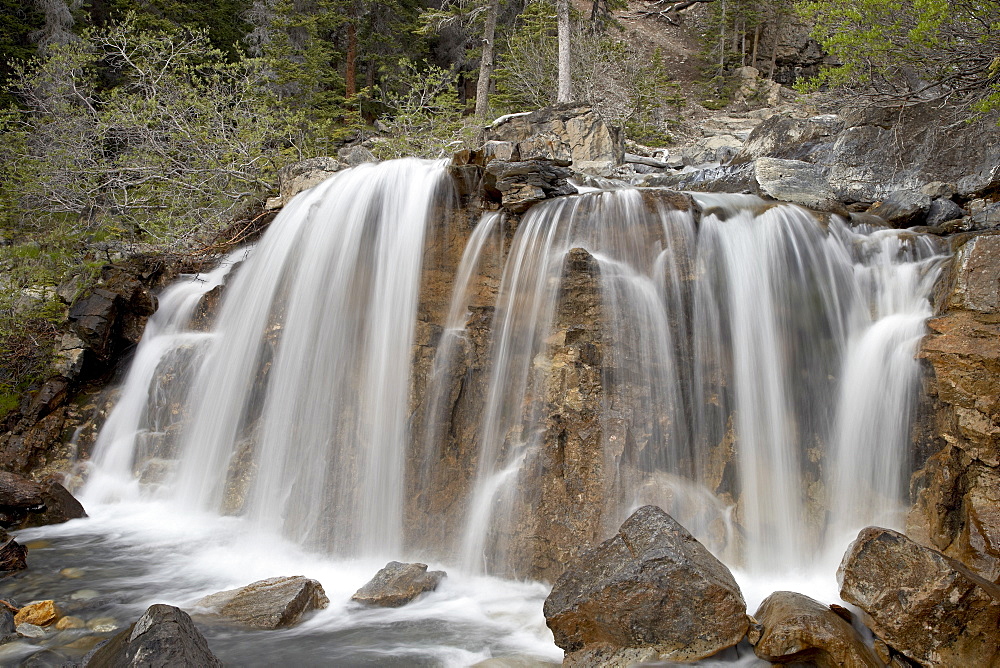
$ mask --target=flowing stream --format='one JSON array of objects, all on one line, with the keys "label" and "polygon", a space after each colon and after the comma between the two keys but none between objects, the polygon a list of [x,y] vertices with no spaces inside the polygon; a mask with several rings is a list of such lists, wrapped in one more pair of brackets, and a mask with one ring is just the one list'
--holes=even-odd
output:
[{"label": "flowing stream", "polygon": [[[332,605],[291,631],[247,632],[207,623],[209,643],[223,660],[241,665],[470,665],[495,656],[560,661],[540,611],[549,586],[532,580],[557,558],[524,535],[542,532],[556,506],[581,525],[573,529],[601,541],[638,505],[655,502],[677,518],[737,573],[751,611],[772,590],[786,587],[834,602],[836,564],[857,529],[872,524],[899,528],[905,506],[909,443],[921,367],[914,360],[944,253],[930,236],[856,225],[748,196],[697,194],[692,203],[677,194],[632,189],[597,190],[536,205],[515,226],[495,212],[473,225],[450,209],[455,198],[444,164],[403,160],[348,169],[291,201],[256,245],[227,257],[211,274],[185,277],[161,294],[114,410],[101,430],[81,498],[91,518],[20,533],[19,541],[36,543],[29,573],[0,586],[16,599],[53,598],[75,602],[105,635],[157,601],[184,606],[206,594],[276,575],[304,574],[322,581]],[[348,600],[389,559],[425,561],[450,573],[440,589],[398,610],[366,610]],[[587,425],[564,430],[599,447],[583,448],[593,460],[578,498],[542,490],[556,440],[551,424],[584,415]],[[201,297],[224,283],[223,302],[210,330],[191,321]],[[44,641],[53,657],[80,657],[87,644],[79,631]],[[451,262],[443,299],[433,309],[423,290]],[[19,642],[0,650],[0,663],[16,662],[40,648]],[[455,238],[468,241],[450,262],[440,248]],[[82,568],[83,578],[57,576],[65,567]]]}]

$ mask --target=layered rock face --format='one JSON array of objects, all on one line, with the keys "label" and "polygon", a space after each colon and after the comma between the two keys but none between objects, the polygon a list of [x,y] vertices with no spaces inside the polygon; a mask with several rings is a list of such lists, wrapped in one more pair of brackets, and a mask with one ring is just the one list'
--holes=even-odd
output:
[{"label": "layered rock face", "polygon": [[924,339],[919,356],[929,364],[924,388],[930,402],[928,418],[922,423],[916,446],[931,456],[911,481],[915,502],[907,521],[907,535],[956,559],[991,582],[1000,579],[1000,278],[1000,235],[987,233],[957,237],[953,267],[939,294],[938,315],[929,322],[930,334]]}]

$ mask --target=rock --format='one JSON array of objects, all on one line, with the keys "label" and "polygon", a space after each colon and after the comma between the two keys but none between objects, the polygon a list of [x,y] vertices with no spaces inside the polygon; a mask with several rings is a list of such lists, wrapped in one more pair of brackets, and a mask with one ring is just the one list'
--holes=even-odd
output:
[{"label": "rock", "polygon": [[354,167],[366,163],[378,162],[377,158],[364,146],[359,144],[352,146],[342,148],[338,150],[338,159],[345,163],[350,167]]},{"label": "rock", "polygon": [[61,614],[56,606],[54,601],[50,600],[43,601],[32,603],[21,608],[15,616],[15,623],[19,625],[22,624],[30,624],[38,626],[46,626],[58,620]]},{"label": "rock", "polygon": [[809,154],[809,147],[818,140],[834,136],[844,128],[845,122],[842,117],[832,114],[828,114],[801,119],[785,115],[774,115],[760,123],[750,134],[734,161],[740,163],[763,157],[769,157],[800,160]]},{"label": "rock", "polygon": [[696,661],[739,643],[749,627],[744,600],[729,570],[664,511],[654,506],[644,506],[627,519],[615,536],[570,562],[545,602],[544,613],[557,645],[567,651],[567,662],[572,662],[575,652],[630,650],[642,655],[641,660]]},{"label": "rock", "polygon": [[350,599],[368,605],[380,607],[399,607],[410,602],[423,593],[435,590],[446,575],[443,571],[427,571],[427,565],[419,563],[404,563],[392,561],[379,571],[374,578],[362,587]]},{"label": "rock", "polygon": [[128,666],[141,666],[145,668],[172,668],[176,666],[196,666],[200,667],[219,666],[224,665],[211,651],[205,638],[198,630],[188,614],[173,606],[158,604],[149,607],[136,623],[113,637],[106,643],[87,656],[83,665],[89,668],[118,668]]},{"label": "rock", "polygon": [[8,538],[0,547],[0,571],[5,572],[14,572],[23,570],[27,568],[27,548],[19,544],[12,538]]},{"label": "rock", "polygon": [[724,163],[729,161],[738,154],[743,145],[742,141],[731,135],[720,135],[701,139],[682,151],[682,158],[685,165],[697,166],[709,163]]},{"label": "rock", "polygon": [[923,224],[931,207],[931,197],[921,192],[908,190],[894,192],[868,209],[868,213],[880,217],[895,228],[903,228]]},{"label": "rock", "polygon": [[502,206],[515,213],[522,213],[535,204],[549,198],[576,193],[576,189],[567,181],[571,173],[567,167],[568,163],[539,159],[519,162],[491,162],[485,169],[483,184],[487,196],[500,201]]},{"label": "rock", "polygon": [[865,611],[868,627],[892,648],[923,665],[996,665],[1000,660],[1000,587],[976,575],[960,563],[938,552],[919,545],[898,532],[874,527],[864,528],[849,548],[838,571],[841,597]]},{"label": "rock", "polygon": [[193,604],[199,608],[206,608],[227,619],[249,627],[265,629],[285,628],[298,624],[305,613],[327,607],[329,603],[321,584],[317,581],[300,576],[266,578],[241,588],[220,592],[205,597]]},{"label": "rock", "polygon": [[951,200],[943,197],[940,197],[932,201],[927,211],[926,220],[926,225],[933,227],[938,226],[946,222],[962,218],[965,214],[964,210],[957,204]]},{"label": "rock", "polygon": [[753,617],[762,625],[761,635],[755,643],[755,653],[760,659],[774,663],[805,663],[823,668],[880,668],[881,663],[850,624],[828,607],[802,594],[780,591],[772,594],[764,600]]},{"label": "rock", "polygon": [[79,568],[75,567],[66,567],[59,571],[60,576],[70,579],[78,579],[84,577],[85,573],[84,569]]},{"label": "rock", "polygon": [[330,157],[317,157],[305,160],[283,167],[278,171],[279,187],[279,201],[274,208],[287,204],[296,194],[313,187],[326,180],[342,169],[345,165]]},{"label": "rock", "polygon": [[46,631],[42,627],[28,623],[21,623],[16,626],[16,631],[18,635],[22,637],[35,639],[44,637],[46,635]]},{"label": "rock", "polygon": [[0,471],[0,526],[9,529],[17,529],[61,523],[76,518],[87,517],[83,507],[61,484],[51,479],[38,483],[6,471]]},{"label": "rock", "polygon": [[771,158],[760,158],[754,162],[754,176],[757,186],[758,194],[778,200],[802,205],[813,209],[846,213],[836,201],[836,196],[824,177],[821,169],[814,165],[800,161]]},{"label": "rock", "polygon": [[485,130],[485,140],[507,142],[515,146],[519,162],[539,159],[569,162],[578,171],[609,177],[614,167],[623,163],[624,141],[619,131],[606,125],[597,113],[589,107],[570,104],[558,104],[531,113],[510,115],[499,118]]},{"label": "rock", "polygon": [[59,619],[56,623],[55,628],[58,630],[62,630],[81,629],[86,628],[86,622],[79,617],[73,616],[66,616]]},{"label": "rock", "polygon": [[972,216],[972,229],[977,230],[990,230],[1000,228],[1000,202],[996,202],[988,205],[985,209],[977,213]]},{"label": "rock", "polygon": [[996,279],[996,270],[1000,268],[1000,236],[992,235],[983,235],[973,237],[960,247],[955,255],[954,264],[955,268],[953,286],[947,305],[953,309],[960,309],[984,313],[995,313],[1000,311],[1000,284]]}]

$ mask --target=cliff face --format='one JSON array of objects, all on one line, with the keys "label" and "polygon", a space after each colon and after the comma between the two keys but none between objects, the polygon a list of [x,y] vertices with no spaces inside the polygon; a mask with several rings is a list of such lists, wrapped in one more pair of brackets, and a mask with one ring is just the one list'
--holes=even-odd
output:
[{"label": "cliff face", "polygon": [[929,418],[917,433],[915,446],[933,454],[911,480],[911,488],[915,503],[907,521],[907,535],[958,560],[989,581],[1000,580],[1000,234],[984,233],[960,236],[954,240],[955,256],[951,270],[942,283],[936,317],[929,321],[930,334],[924,339],[919,356],[927,362],[926,393],[930,408]]}]

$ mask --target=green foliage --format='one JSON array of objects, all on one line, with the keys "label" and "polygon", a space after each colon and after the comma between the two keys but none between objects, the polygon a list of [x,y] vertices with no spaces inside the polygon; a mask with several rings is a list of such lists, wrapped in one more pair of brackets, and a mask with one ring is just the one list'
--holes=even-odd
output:
[{"label": "green foliage", "polygon": [[902,102],[937,99],[969,103],[980,112],[1000,106],[1000,72],[995,61],[1000,50],[1000,1],[988,0],[822,0],[799,2],[798,11],[815,25],[814,36],[839,64],[823,70],[812,86],[831,85],[881,101]]},{"label": "green foliage", "polygon": [[426,63],[417,63],[404,58],[398,62],[394,76],[388,80],[382,92],[384,105],[390,110],[379,120],[387,136],[374,144],[373,151],[376,156],[383,159],[411,156],[430,158],[441,158],[464,148],[472,148],[479,130],[473,117],[465,116],[465,105],[459,101],[455,86],[455,73]]}]

